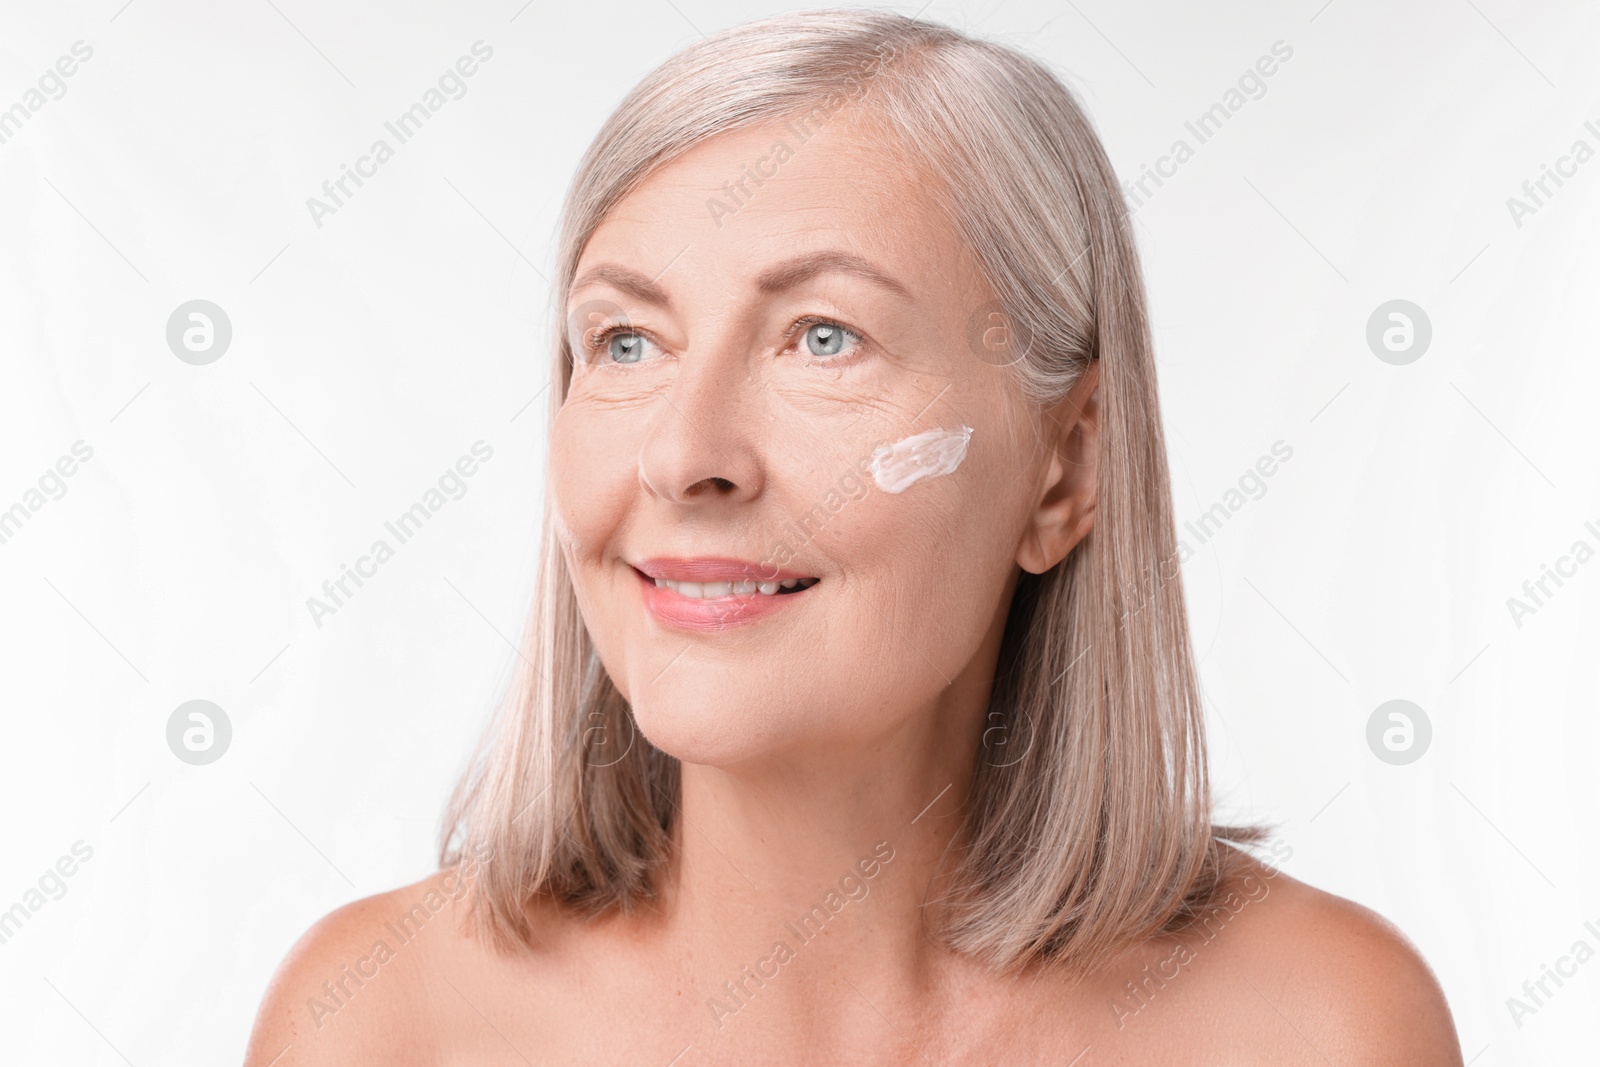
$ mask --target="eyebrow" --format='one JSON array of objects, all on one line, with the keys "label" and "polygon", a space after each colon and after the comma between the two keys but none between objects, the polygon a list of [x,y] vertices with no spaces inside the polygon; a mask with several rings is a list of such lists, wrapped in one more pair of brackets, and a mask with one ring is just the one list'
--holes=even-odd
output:
[{"label": "eyebrow", "polygon": [[769,269],[757,277],[756,284],[759,291],[770,294],[785,291],[817,275],[831,272],[852,274],[874,282],[903,299],[912,300],[912,294],[903,284],[865,259],[852,253],[835,250],[823,250],[799,256]]},{"label": "eyebrow", "polygon": [[[869,261],[855,254],[838,250],[823,250],[798,256],[763,271],[755,280],[757,290],[764,294],[779,293],[795,287],[816,276],[830,272],[852,274],[873,282],[905,300],[915,299],[907,287]],[[602,263],[585,270],[575,278],[570,291],[575,291],[596,283],[605,283],[636,299],[670,309],[672,301],[664,288],[640,272],[617,264]]]},{"label": "eyebrow", "polygon": [[671,309],[671,302],[666,290],[638,271],[615,264],[603,263],[585,270],[575,278],[569,292],[574,292],[593,284],[603,283],[644,302]]}]

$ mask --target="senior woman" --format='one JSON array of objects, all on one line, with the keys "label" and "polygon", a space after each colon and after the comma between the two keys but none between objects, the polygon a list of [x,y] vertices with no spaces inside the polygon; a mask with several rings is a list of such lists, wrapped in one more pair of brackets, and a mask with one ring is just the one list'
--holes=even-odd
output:
[{"label": "senior woman", "polygon": [[260,1009],[249,1064],[642,1063],[1460,1064],[1451,1018],[1435,979],[1406,939],[1374,913],[1294,881],[1246,850],[1266,847],[1263,829],[1212,825],[1199,690],[1186,624],[1142,278],[1118,182],[1082,109],[1049,70],[1017,51],[892,13],[821,11],[750,22],[687,48],[646,76],[610,116],[580,164],[560,221],[544,551],[520,675],[448,809],[436,875],[333,911],[291,949]]}]

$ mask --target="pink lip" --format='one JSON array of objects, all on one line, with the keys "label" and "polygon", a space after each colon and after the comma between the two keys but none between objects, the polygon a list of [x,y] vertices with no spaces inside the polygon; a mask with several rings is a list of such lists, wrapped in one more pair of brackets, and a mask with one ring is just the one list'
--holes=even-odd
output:
[{"label": "pink lip", "polygon": [[765,576],[758,565],[724,558],[701,557],[693,559],[655,559],[642,562],[635,566],[644,605],[656,621],[668,627],[699,632],[716,632],[763,618],[806,596],[809,588],[779,595],[738,594],[702,599],[685,597],[669,588],[655,585],[655,577],[676,581],[706,582],[723,581],[778,581],[809,576],[767,567]]}]

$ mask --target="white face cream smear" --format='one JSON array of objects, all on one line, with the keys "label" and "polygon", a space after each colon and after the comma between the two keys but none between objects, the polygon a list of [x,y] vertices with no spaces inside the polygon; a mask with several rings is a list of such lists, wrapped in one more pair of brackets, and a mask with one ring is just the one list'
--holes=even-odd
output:
[{"label": "white face cream smear", "polygon": [[873,451],[871,470],[876,484],[886,492],[899,493],[923,478],[947,474],[955,470],[964,459],[973,428],[964,425],[958,430],[930,430],[906,438],[892,445],[880,446]]}]

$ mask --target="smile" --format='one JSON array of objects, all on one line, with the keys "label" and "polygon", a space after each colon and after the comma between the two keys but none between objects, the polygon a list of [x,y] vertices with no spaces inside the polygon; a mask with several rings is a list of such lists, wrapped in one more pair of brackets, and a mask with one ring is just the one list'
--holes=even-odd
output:
[{"label": "smile", "polygon": [[734,582],[681,582],[655,577],[654,582],[658,588],[666,588],[688,599],[709,599],[732,596],[747,596],[752,595],[773,596],[791,593],[806,588],[820,580],[813,578],[763,582],[742,581]]},{"label": "smile", "polygon": [[802,595],[820,582],[820,578],[782,571],[764,575],[757,565],[731,559],[702,557],[693,559],[652,559],[633,566],[646,610],[661,626],[697,632],[713,632],[754,621],[807,598]]}]

